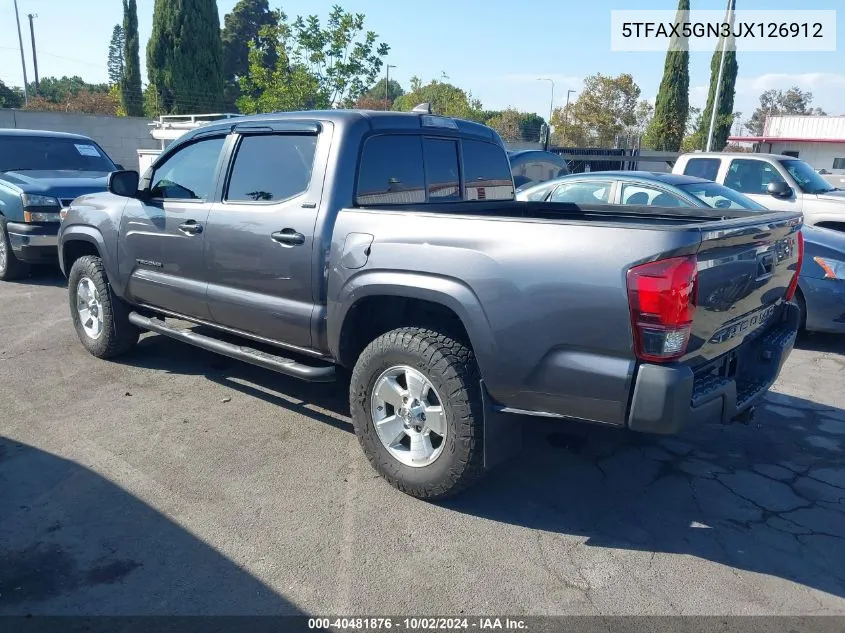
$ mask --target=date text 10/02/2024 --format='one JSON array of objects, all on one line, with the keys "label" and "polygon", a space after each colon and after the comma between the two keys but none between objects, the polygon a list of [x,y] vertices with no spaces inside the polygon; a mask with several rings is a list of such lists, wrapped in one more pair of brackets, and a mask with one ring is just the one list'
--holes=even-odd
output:
[{"label": "date text 10/02/2024", "polygon": [[395,618],[375,617],[359,618],[308,618],[308,629],[370,630],[383,629],[416,630],[527,630],[527,626],[524,620],[518,619],[494,617],[456,618],[430,617],[413,617]]}]

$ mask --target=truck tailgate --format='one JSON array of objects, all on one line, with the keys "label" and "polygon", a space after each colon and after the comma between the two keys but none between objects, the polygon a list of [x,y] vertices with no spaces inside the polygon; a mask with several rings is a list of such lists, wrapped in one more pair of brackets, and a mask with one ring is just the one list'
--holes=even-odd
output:
[{"label": "truck tailgate", "polygon": [[697,308],[684,361],[693,367],[703,364],[739,346],[750,337],[754,337],[779,314],[788,288],[799,266],[799,241],[800,217],[785,214],[767,215],[765,220],[759,223],[747,223],[711,231],[703,229],[701,246],[698,252],[698,293]]}]

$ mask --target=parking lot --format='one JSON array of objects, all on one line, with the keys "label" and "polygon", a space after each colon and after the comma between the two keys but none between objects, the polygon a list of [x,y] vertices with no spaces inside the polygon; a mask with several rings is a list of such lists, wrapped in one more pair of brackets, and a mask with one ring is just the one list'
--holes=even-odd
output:
[{"label": "parking lot", "polygon": [[845,614],[845,339],[815,335],[801,342],[752,425],[691,429],[680,438],[652,437],[566,423],[528,420],[522,453],[461,497],[439,504],[424,503],[395,491],[368,466],[347,420],[346,385],[310,385],[201,351],[155,335],[145,335],[136,351],[119,362],[99,361],[83,351],[70,322],[64,280],[51,270],[25,282],[0,284],[0,585],[0,614],[441,614]]}]

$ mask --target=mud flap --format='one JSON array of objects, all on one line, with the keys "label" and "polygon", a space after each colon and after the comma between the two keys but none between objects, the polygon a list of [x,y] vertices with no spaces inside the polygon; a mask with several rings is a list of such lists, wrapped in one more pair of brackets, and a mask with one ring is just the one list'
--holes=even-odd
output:
[{"label": "mud flap", "polygon": [[488,470],[518,454],[522,447],[522,434],[523,430],[521,417],[514,414],[502,412],[495,404],[488,393],[483,379],[480,383],[484,414],[484,428],[483,432],[484,444],[484,469]]}]

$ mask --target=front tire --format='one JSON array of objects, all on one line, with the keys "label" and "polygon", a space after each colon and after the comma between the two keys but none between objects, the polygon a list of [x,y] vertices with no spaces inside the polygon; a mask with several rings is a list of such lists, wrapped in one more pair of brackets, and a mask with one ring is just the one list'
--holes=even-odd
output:
[{"label": "front tire", "polygon": [[139,329],[127,320],[130,309],[112,290],[107,278],[102,260],[95,256],[83,256],[74,262],[68,277],[69,300],[72,319],[81,343],[95,357],[106,359],[116,357],[127,352],[137,343],[140,333]]},{"label": "front tire", "polygon": [[17,259],[11,247],[6,228],[5,222],[0,221],[0,280],[5,281],[9,281],[22,278],[29,274],[30,268],[28,264]]},{"label": "front tire", "polygon": [[364,452],[374,469],[397,489],[419,499],[436,500],[452,496],[477,480],[483,473],[483,409],[478,371],[474,355],[467,346],[444,334],[424,328],[406,327],[388,332],[371,342],[357,360],[350,382],[350,408],[355,431]]}]

